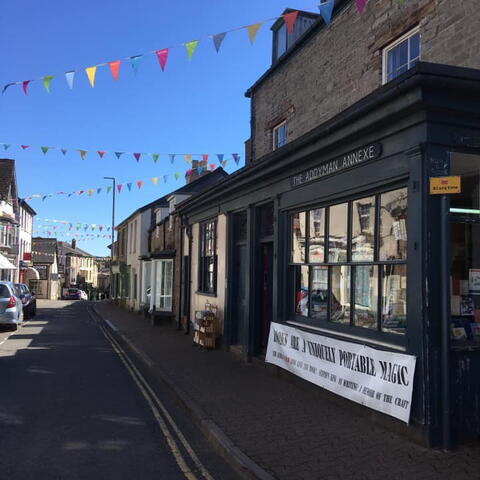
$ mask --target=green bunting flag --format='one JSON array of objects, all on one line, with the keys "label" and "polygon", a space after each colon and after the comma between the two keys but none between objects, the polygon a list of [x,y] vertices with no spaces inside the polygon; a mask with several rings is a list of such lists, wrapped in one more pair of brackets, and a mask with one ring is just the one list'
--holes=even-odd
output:
[{"label": "green bunting flag", "polygon": [[112,187],[113,186],[107,186],[106,191],[107,194],[111,191]]},{"label": "green bunting flag", "polygon": [[42,146],[41,149],[44,155],[48,152],[49,148],[50,147]]},{"label": "green bunting flag", "polygon": [[51,75],[43,77],[43,83],[44,87],[48,94],[49,92],[50,94],[50,83],[51,81],[54,77]]},{"label": "green bunting flag", "polygon": [[198,40],[194,40],[196,41],[192,41],[185,44],[188,58],[190,61],[195,51],[198,44]]}]

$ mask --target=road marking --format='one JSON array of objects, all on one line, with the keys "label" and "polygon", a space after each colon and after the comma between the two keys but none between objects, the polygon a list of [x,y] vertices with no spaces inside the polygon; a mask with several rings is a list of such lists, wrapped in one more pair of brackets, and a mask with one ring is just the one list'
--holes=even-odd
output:
[{"label": "road marking", "polygon": [[[214,480],[206,468],[201,462],[191,446],[186,439],[163,404],[129,357],[114,338],[99,321],[98,323],[99,327],[104,335],[110,343],[129,373],[149,405],[154,416],[157,421],[171,451],[180,469],[188,480],[198,480],[193,471],[189,468],[175,439],[171,433],[164,419],[166,419],[182,444],[189,456],[201,473],[204,478],[208,480]],[[91,308],[87,308],[88,312],[93,319]],[[98,317],[99,315],[95,312]]]},{"label": "road marking", "polygon": [[25,322],[24,321],[21,325],[17,324],[17,329],[8,334],[6,338],[1,341],[0,342],[0,346],[6,342],[10,337],[18,332],[24,326]]},{"label": "road marking", "polygon": [[108,319],[104,319],[104,320],[109,326],[112,330],[117,331],[118,331],[117,327],[111,323]]}]

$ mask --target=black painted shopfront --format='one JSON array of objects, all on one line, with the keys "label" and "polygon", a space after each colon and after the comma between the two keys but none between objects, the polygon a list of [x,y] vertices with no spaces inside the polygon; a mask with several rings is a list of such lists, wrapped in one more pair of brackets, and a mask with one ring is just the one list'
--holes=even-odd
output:
[{"label": "black painted shopfront", "polygon": [[[404,427],[382,414],[365,409],[365,414],[433,446],[450,446],[480,437],[480,71],[420,63],[400,78],[384,86],[338,116],[232,176],[216,188],[181,207],[192,225],[215,212],[228,215],[227,268],[227,304],[225,308],[224,345],[240,345],[246,360],[264,353],[267,327],[272,320],[312,333],[383,350],[417,357],[410,424]],[[456,174],[462,179],[462,194],[430,195],[429,178]]]}]

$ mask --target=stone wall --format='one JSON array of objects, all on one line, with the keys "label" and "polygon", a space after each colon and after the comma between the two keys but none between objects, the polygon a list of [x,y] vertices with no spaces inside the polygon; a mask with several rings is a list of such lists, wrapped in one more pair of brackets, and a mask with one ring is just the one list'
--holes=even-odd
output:
[{"label": "stone wall", "polygon": [[421,61],[476,68],[480,68],[480,0],[406,0],[403,5],[399,0],[369,0],[364,16],[359,15],[353,2],[335,17],[330,25],[321,29],[298,50],[284,60],[282,64],[252,92],[253,121],[252,126],[253,158],[258,159],[272,151],[272,128],[281,121],[287,120],[287,141],[292,141],[344,110],[382,85],[382,50],[393,41],[416,26],[421,28]]}]

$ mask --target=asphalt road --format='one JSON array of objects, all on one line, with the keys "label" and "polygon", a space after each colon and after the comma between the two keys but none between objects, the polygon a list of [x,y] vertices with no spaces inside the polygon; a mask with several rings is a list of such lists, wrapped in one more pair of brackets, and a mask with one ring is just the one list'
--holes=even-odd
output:
[{"label": "asphalt road", "polygon": [[[50,480],[101,479],[234,480],[238,478],[230,468],[210,447],[165,386],[142,383],[135,375],[135,366],[118,351],[119,347],[109,340],[98,321],[87,312],[87,302],[42,302],[35,318],[27,322],[16,333],[0,332],[0,480]],[[167,410],[168,414],[155,402],[155,394]]]}]

